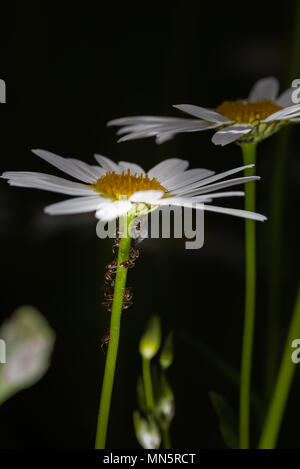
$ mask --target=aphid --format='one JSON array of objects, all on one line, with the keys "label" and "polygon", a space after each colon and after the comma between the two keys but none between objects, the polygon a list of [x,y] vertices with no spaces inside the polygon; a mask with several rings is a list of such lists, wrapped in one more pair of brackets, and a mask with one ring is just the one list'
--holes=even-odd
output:
[{"label": "aphid", "polygon": [[117,250],[120,246],[120,234],[118,230],[116,233],[116,240],[115,238],[114,243],[112,247],[112,250],[115,255],[116,252],[116,248]]},{"label": "aphid", "polygon": [[122,309],[124,310],[129,308],[133,303],[133,293],[130,287],[129,287],[125,289],[123,296],[123,300]]},{"label": "aphid", "polygon": [[[114,277],[117,271],[118,267],[117,259],[115,258],[112,262],[108,263],[106,267],[105,277],[104,296],[104,300],[102,303],[108,311],[112,311],[113,298],[114,294],[112,289],[114,285]],[[130,249],[129,259],[120,264],[120,267],[127,268],[134,268],[136,259],[139,257],[139,251],[133,245]],[[122,310],[128,309],[133,303],[133,293],[130,287],[124,289],[123,297]],[[113,253],[115,254],[115,249],[120,247],[120,233],[118,230],[116,233],[116,238],[112,248]],[[103,338],[102,346],[109,342],[109,335]]]},{"label": "aphid", "polygon": [[105,274],[105,282],[111,284],[113,280],[113,275],[115,275],[117,268],[117,264],[116,260],[114,260],[106,266],[107,271]]},{"label": "aphid", "polygon": [[121,267],[129,269],[129,268],[133,268],[135,266],[135,262],[139,256],[139,250],[134,247],[131,247],[130,252],[129,259],[121,263],[120,264]]},{"label": "aphid", "polygon": [[111,338],[109,334],[108,332],[106,335],[102,337],[101,342],[101,348],[103,352],[103,347],[106,346],[108,346],[109,342],[110,342]]}]

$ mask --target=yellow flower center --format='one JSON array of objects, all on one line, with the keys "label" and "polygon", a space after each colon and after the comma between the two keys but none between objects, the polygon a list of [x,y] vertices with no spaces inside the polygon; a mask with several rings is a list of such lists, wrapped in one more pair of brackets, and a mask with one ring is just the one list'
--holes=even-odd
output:
[{"label": "yellow flower center", "polygon": [[226,101],[216,108],[215,111],[233,121],[238,123],[249,124],[256,124],[258,121],[263,120],[272,114],[282,109],[282,107],[269,100],[258,101],[253,103],[248,101],[244,102],[240,100],[235,101]]},{"label": "yellow flower center", "polygon": [[160,184],[155,177],[150,179],[148,175],[141,174],[138,176],[136,172],[134,175],[130,175],[130,170],[129,168],[126,174],[123,170],[121,174],[117,174],[113,171],[98,179],[96,183],[91,186],[97,192],[103,196],[113,200],[118,200],[127,199],[134,193],[138,191],[153,190],[159,190],[167,193],[167,189]]}]

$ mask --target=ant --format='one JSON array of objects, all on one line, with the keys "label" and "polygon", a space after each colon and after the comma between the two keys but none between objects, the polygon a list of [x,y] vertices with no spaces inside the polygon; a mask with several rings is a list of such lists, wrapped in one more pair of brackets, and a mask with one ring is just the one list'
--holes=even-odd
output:
[{"label": "ant", "polygon": [[103,346],[104,348],[104,346],[108,346],[108,345],[111,340],[111,338],[108,332],[106,335],[102,337],[101,342],[101,348],[104,354]]}]

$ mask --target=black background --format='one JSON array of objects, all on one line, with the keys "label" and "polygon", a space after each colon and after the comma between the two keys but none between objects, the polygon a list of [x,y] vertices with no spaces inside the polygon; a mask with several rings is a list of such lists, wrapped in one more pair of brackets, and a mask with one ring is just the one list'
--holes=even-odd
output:
[{"label": "black background", "polygon": [[[191,103],[214,108],[224,100],[245,97],[255,80],[268,75],[276,76],[284,88],[291,54],[295,2],[208,2],[190,1],[119,3],[100,2],[73,3],[13,2],[13,8],[1,13],[0,76],[7,84],[7,104],[1,106],[0,170],[26,170],[59,173],[30,152],[30,148],[41,148],[91,163],[95,152],[120,160],[134,161],[148,169],[165,157],[183,157],[191,161],[191,167],[205,167],[219,172],[242,164],[238,146],[218,147],[211,144],[211,132],[178,135],[173,141],[157,146],[153,139],[117,144],[114,128],[106,128],[106,122],[112,118],[137,114],[178,115],[171,104]],[[0,237],[1,257],[0,320],[6,319],[20,304],[31,304],[40,309],[56,332],[57,340],[51,368],[41,382],[8,401],[0,410],[0,447],[6,448],[93,448],[99,397],[105,359],[99,344],[108,327],[108,314],[101,305],[104,267],[111,259],[111,240],[98,240],[95,234],[95,215],[52,217],[43,214],[43,206],[62,199],[59,195],[39,191],[11,188],[3,181],[0,185]],[[215,369],[208,358],[199,352],[204,343],[238,371],[240,363],[244,292],[244,224],[242,219],[207,213],[205,217],[205,245],[200,251],[184,250],[184,240],[145,240],[141,246],[141,257],[128,279],[135,292],[135,305],[124,313],[108,440],[110,448],[138,448],[132,425],[132,412],[136,404],[135,386],[140,367],[137,343],[150,315],[157,312],[161,317],[164,334],[173,328],[176,338],[176,358],[169,375],[176,397],[176,416],[172,426],[173,447],[224,448],[218,429],[218,422],[207,393],[213,390],[221,394],[238,410],[238,388]],[[296,293],[299,261],[299,128],[294,126],[287,161],[284,217],[283,262],[281,268],[281,331],[284,340]],[[262,392],[265,372],[266,315],[268,286],[267,252],[269,244],[269,224],[258,224],[258,292],[253,384],[258,393]],[[257,172],[263,179],[257,184],[259,213],[269,214],[271,181],[279,135],[259,144]],[[286,448],[298,447],[299,376],[297,372],[278,446]],[[254,411],[252,445],[257,443],[260,421]],[[242,200],[228,200],[227,205],[242,208]]]}]

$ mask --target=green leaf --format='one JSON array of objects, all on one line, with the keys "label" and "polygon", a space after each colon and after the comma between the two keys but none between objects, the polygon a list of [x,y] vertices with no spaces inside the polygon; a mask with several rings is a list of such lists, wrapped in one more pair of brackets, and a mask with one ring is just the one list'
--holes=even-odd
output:
[{"label": "green leaf", "polygon": [[223,397],[217,393],[211,392],[210,397],[213,405],[219,418],[220,430],[223,440],[228,447],[234,449],[238,449],[238,440],[237,433],[238,435],[237,426],[237,421],[233,410]]},{"label": "green leaf", "polygon": [[[187,331],[182,331],[177,334],[178,339],[190,346],[200,355],[203,361],[211,366],[233,386],[238,390],[240,385],[240,374],[230,363],[223,358],[221,354],[212,347],[203,342],[199,337]],[[262,416],[264,407],[262,401],[259,395],[252,390],[251,395],[251,402],[254,408],[255,408],[256,416]]]}]

